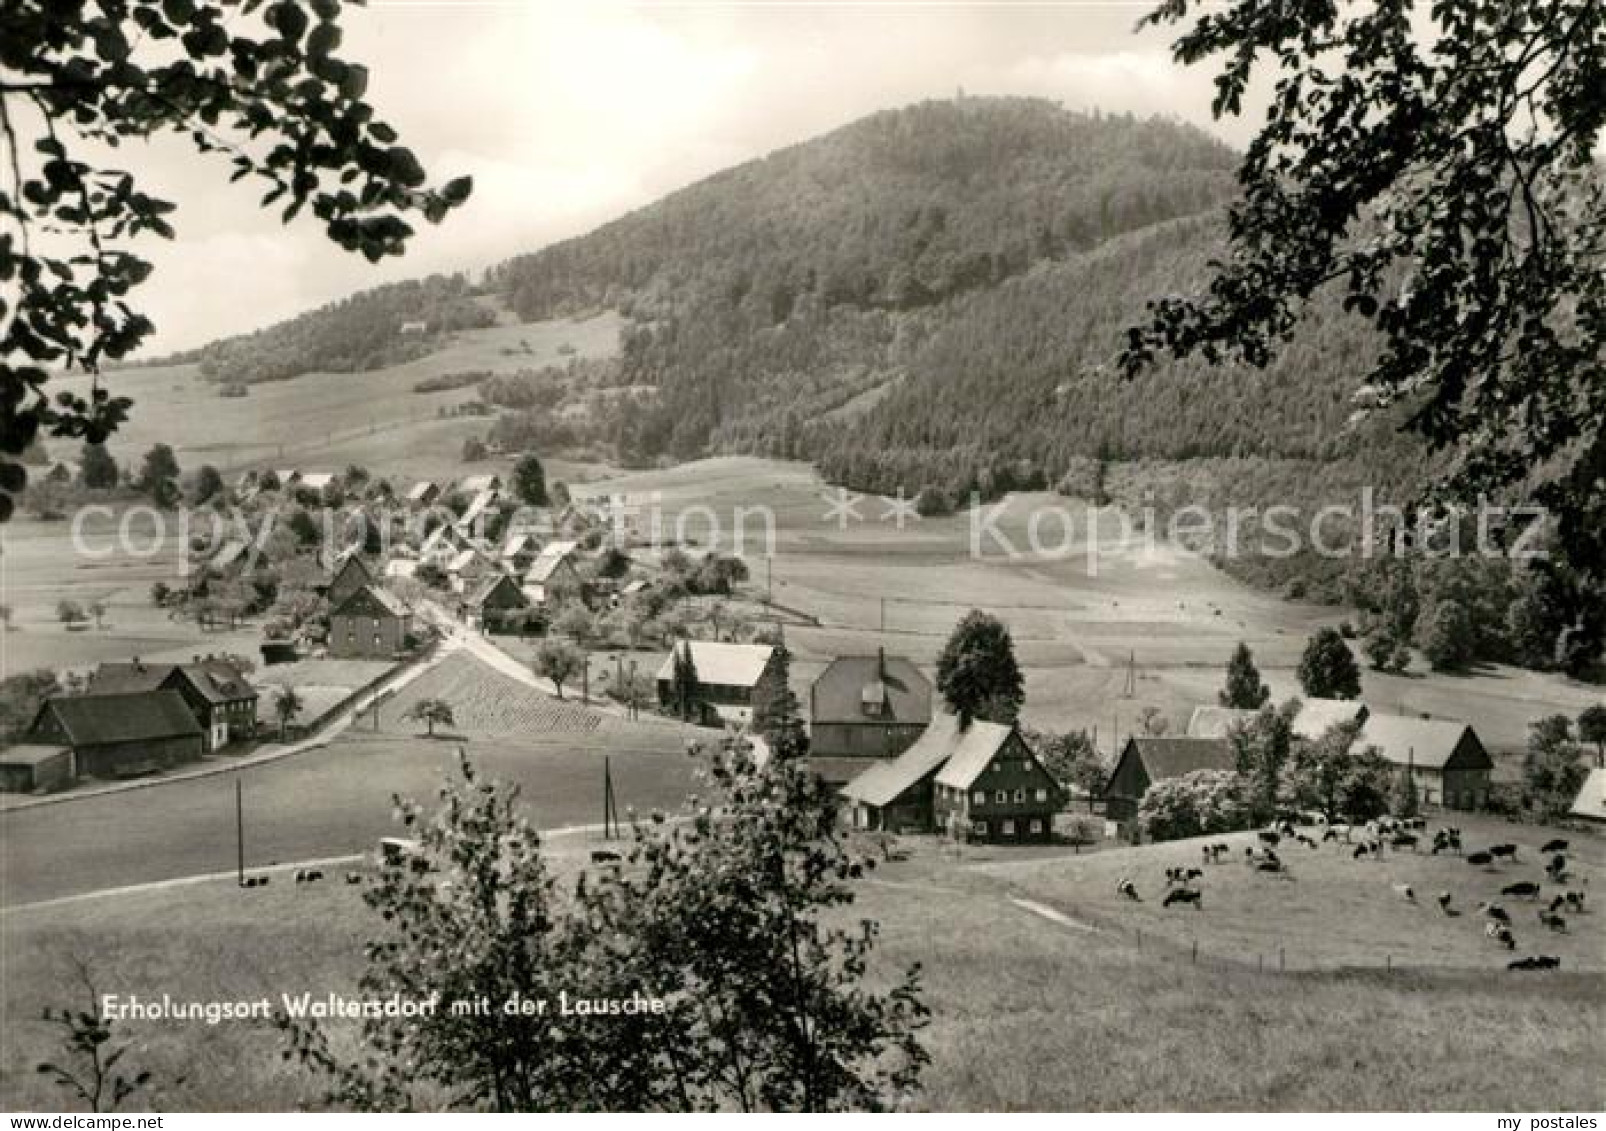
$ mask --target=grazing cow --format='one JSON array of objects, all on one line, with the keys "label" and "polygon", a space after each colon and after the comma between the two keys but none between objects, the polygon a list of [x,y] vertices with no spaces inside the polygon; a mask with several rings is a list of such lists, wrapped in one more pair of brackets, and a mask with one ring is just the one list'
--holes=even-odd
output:
[{"label": "grazing cow", "polygon": [[1204,873],[1201,869],[1195,868],[1188,868],[1183,878],[1185,883],[1197,879],[1201,879]]},{"label": "grazing cow", "polygon": [[1258,871],[1274,874],[1284,875],[1288,874],[1286,868],[1280,860],[1274,858],[1263,861],[1256,866]]},{"label": "grazing cow", "polygon": [[1538,913],[1539,922],[1554,932],[1564,933],[1568,930],[1565,918],[1558,914],[1552,913],[1541,909]]},{"label": "grazing cow", "polygon": [[1355,847],[1352,854],[1352,858],[1358,860],[1367,856],[1370,851],[1368,844],[1360,844]]},{"label": "grazing cow", "polygon": [[1447,891],[1441,891],[1436,898],[1438,905],[1443,912],[1447,914],[1451,913],[1452,894]]},{"label": "grazing cow", "polygon": [[1207,865],[1214,863],[1214,857],[1211,846],[1202,846],[1201,851],[1201,858],[1203,863]]},{"label": "grazing cow", "polygon": [[1510,915],[1500,905],[1489,903],[1479,904],[1489,920],[1510,924]]},{"label": "grazing cow", "polygon": [[1426,822],[1425,818],[1417,817],[1404,820],[1402,824],[1403,828],[1420,832],[1425,831],[1426,827]]},{"label": "grazing cow", "polygon": [[354,885],[362,882],[362,877],[360,873],[354,872],[347,872],[345,875],[345,882],[349,885]]},{"label": "grazing cow", "polygon": [[1396,883],[1391,885],[1395,893],[1407,902],[1415,903],[1416,899],[1413,888],[1407,884]]},{"label": "grazing cow", "polygon": [[1569,846],[1569,841],[1565,839],[1557,838],[1549,841],[1540,848],[1541,854],[1548,854],[1565,852]]},{"label": "grazing cow", "polygon": [[1492,855],[1488,852],[1477,852],[1466,855],[1465,859],[1468,864],[1476,866],[1486,866],[1492,864]]},{"label": "grazing cow", "polygon": [[1330,841],[1335,841],[1339,839],[1338,826],[1329,826],[1324,832],[1321,840],[1324,844]]},{"label": "grazing cow", "polygon": [[1561,962],[1560,958],[1553,956],[1530,956],[1523,959],[1510,961],[1507,965],[1507,970],[1518,971],[1553,969],[1560,967]]},{"label": "grazing cow", "polygon": [[1514,937],[1508,925],[1500,922],[1492,921],[1486,923],[1485,930],[1486,937],[1503,945],[1509,950],[1513,950],[1515,945]]},{"label": "grazing cow", "polygon": [[1504,886],[1501,890],[1502,896],[1534,899],[1539,896],[1541,889],[1539,884],[1531,881],[1521,881]]},{"label": "grazing cow", "polygon": [[1582,912],[1585,900],[1585,893],[1576,891],[1567,891],[1564,896],[1567,903],[1575,912]]},{"label": "grazing cow", "polygon": [[1500,859],[1517,862],[1518,845],[1508,843],[1491,846],[1488,850],[1489,856],[1493,859]]},{"label": "grazing cow", "polygon": [[298,869],[294,874],[294,882],[298,884],[306,882],[307,872],[303,869]]},{"label": "grazing cow", "polygon": [[1167,893],[1161,906],[1166,907],[1179,903],[1191,904],[1197,909],[1202,908],[1202,897],[1200,892],[1188,889],[1173,889]]},{"label": "grazing cow", "polygon": [[1565,895],[1559,894],[1553,898],[1548,907],[1549,912],[1555,913],[1568,906],[1568,902]]},{"label": "grazing cow", "polygon": [[1411,848],[1413,852],[1417,850],[1418,838],[1414,835],[1404,833],[1394,834],[1389,843],[1391,847],[1398,848],[1403,848],[1407,847]]},{"label": "grazing cow", "polygon": [[1555,882],[1562,882],[1567,876],[1567,861],[1565,856],[1559,854],[1554,856],[1546,866],[1545,871]]},{"label": "grazing cow", "polygon": [[619,863],[622,858],[619,852],[604,850],[592,850],[590,856],[592,863],[603,864]]},{"label": "grazing cow", "polygon": [[1138,893],[1134,883],[1129,879],[1123,878],[1118,882],[1117,889],[1118,893],[1128,899],[1134,901],[1142,901]]},{"label": "grazing cow", "polygon": [[1300,843],[1311,849],[1315,849],[1319,846],[1314,839],[1304,833],[1298,833],[1295,839]]},{"label": "grazing cow", "polygon": [[1278,833],[1272,830],[1263,830],[1257,833],[1259,841],[1269,847],[1273,847],[1277,846],[1281,839]]}]

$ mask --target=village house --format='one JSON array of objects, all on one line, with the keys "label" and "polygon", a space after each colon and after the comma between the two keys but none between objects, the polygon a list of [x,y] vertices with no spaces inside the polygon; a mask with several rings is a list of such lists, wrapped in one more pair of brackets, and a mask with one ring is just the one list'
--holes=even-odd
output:
[{"label": "village house", "polygon": [[932,718],[932,685],[910,660],[879,651],[874,656],[845,656],[835,659],[818,677],[809,691],[810,767],[818,776],[835,785],[854,779],[874,762],[898,757],[924,733]]},{"label": "village house", "polygon": [[27,744],[38,746],[63,746],[72,749],[77,775],[109,779],[149,773],[201,758],[205,747],[205,735],[182,695],[173,689],[117,694],[96,694],[53,698],[43,703],[27,735]]},{"label": "village house", "polygon": [[1135,822],[1142,799],[1153,784],[1200,770],[1236,770],[1235,755],[1230,742],[1223,738],[1134,736],[1129,738],[1104,789],[1106,820],[1121,823]]},{"label": "village house", "polygon": [[1570,809],[1570,816],[1579,819],[1595,823],[1606,822],[1606,769],[1596,768],[1590,769]]},{"label": "village house", "polygon": [[359,589],[376,581],[373,571],[357,553],[348,551],[336,560],[333,575],[328,583],[325,595],[330,607],[337,607]]},{"label": "village house", "polygon": [[1423,804],[1466,810],[1482,808],[1489,795],[1493,761],[1476,733],[1469,725],[1456,721],[1375,714],[1368,716],[1350,752],[1358,753],[1375,748],[1387,761],[1413,775]]},{"label": "village house", "polygon": [[403,649],[411,629],[411,612],[388,591],[373,585],[364,585],[331,612],[328,646],[330,656],[336,658],[391,658]]},{"label": "village house", "polygon": [[452,591],[460,595],[466,595],[487,579],[504,573],[497,561],[480,549],[470,547],[461,550],[446,563],[445,570],[449,577]]},{"label": "village house", "polygon": [[744,723],[750,720],[754,701],[761,688],[770,688],[779,677],[774,646],[768,645],[697,641],[684,641],[666,657],[656,676],[659,701],[664,710],[673,710],[675,700],[673,679],[675,654],[690,655],[697,677],[696,698],[704,710],[700,713],[726,721]]},{"label": "village house", "polygon": [[242,671],[229,660],[214,656],[195,656],[190,663],[146,663],[137,658],[125,663],[102,663],[91,676],[90,693],[103,695],[145,692],[161,689],[174,690],[181,695],[204,734],[207,753],[254,736],[258,693]]},{"label": "village house", "polygon": [[502,630],[514,614],[521,613],[529,607],[529,602],[516,581],[511,575],[503,573],[483,579],[463,600],[464,611],[477,623],[489,631]]},{"label": "village house", "polygon": [[0,750],[0,792],[13,793],[44,793],[66,788],[76,777],[75,759],[71,748],[63,745],[22,743]]},{"label": "village house", "polygon": [[570,541],[557,541],[544,546],[523,576],[523,588],[526,595],[534,604],[543,605],[555,603],[578,594],[583,585],[576,563],[578,555],[578,543]]},{"label": "village house", "polygon": [[433,482],[428,480],[422,480],[415,483],[409,488],[404,497],[408,506],[417,507],[433,505],[441,496],[441,488]]},{"label": "village house", "polygon": [[[1294,736],[1314,742],[1340,723],[1364,723],[1369,713],[1367,706],[1360,701],[1319,698],[1301,698],[1292,725]],[[1202,704],[1194,709],[1187,728],[1187,736],[1199,738],[1227,738],[1233,726],[1249,722],[1255,717],[1257,711]]]},{"label": "village house", "polygon": [[956,715],[940,710],[913,744],[891,761],[878,761],[844,785],[842,792],[851,804],[851,820],[856,828],[896,832],[930,832],[948,830],[978,841],[1043,843],[1052,839],[1054,815],[1066,801],[1061,787],[1041,764],[1014,726],[975,720],[964,726]]}]

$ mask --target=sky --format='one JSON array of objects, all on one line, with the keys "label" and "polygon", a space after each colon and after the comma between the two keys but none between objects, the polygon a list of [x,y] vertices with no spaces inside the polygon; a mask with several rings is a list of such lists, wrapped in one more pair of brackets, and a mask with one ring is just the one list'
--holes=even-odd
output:
[{"label": "sky", "polygon": [[441,271],[471,271],[585,231],[721,169],[825,132],[882,108],[965,94],[1043,96],[1073,108],[1176,116],[1241,146],[1250,123],[1209,119],[1210,71],[1172,63],[1167,32],[1133,28],[1152,2],[870,3],[558,3],[545,0],[371,0],[369,7],[345,9],[342,55],[370,66],[369,99],[418,155],[436,183],[467,173],[476,181],[472,199],[438,228],[422,224],[405,257],[373,265],[330,244],[310,217],[283,227],[248,181],[230,187],[223,159],[198,156],[177,139],[122,151],[122,160],[154,191],[177,203],[177,240],[140,245],[157,270],[138,298],[157,326],[147,357],[257,328],[369,286]]}]

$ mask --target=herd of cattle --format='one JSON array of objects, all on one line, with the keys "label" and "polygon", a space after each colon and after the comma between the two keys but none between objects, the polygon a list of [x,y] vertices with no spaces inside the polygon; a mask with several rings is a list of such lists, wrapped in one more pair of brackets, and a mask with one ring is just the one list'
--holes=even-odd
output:
[{"label": "herd of cattle", "polygon": [[[1426,820],[1382,817],[1362,825],[1329,824],[1318,813],[1301,816],[1307,827],[1324,827],[1319,841],[1286,819],[1256,833],[1257,843],[1244,847],[1243,861],[1258,872],[1290,880],[1294,874],[1277,850],[1291,842],[1315,851],[1331,841],[1350,848],[1352,860],[1381,860],[1388,850],[1418,852],[1426,836]],[[1203,867],[1169,866],[1165,868],[1162,907],[1187,906],[1202,910]],[[1536,908],[1539,925],[1555,933],[1566,933],[1567,921],[1561,912],[1584,913],[1586,892],[1567,888],[1554,894],[1546,905]],[[1487,900],[1477,905],[1483,916],[1485,937],[1511,951],[1517,947],[1511,915],[1501,904]],[[1537,851],[1548,860],[1544,867],[1545,878],[1553,885],[1564,885],[1572,878],[1566,856],[1567,840],[1551,839]],[[1493,871],[1498,863],[1520,864],[1517,844],[1505,843],[1463,855],[1469,865]],[[1431,839],[1431,854],[1447,852],[1462,855],[1462,833],[1456,826],[1437,828]],[[1540,902],[1544,885],[1532,880],[1518,880],[1500,889],[1502,898]],[[1556,956],[1537,955],[1508,962],[1509,970],[1557,969],[1562,961]],[[1233,854],[1229,844],[1216,842],[1201,847],[1202,865],[1219,865]],[[1135,903],[1142,900],[1135,880],[1124,876],[1117,883],[1117,894]],[[1433,901],[1447,917],[1459,916],[1451,891],[1440,891]],[[1391,888],[1399,898],[1415,905],[1418,896],[1410,884],[1394,883]]]}]

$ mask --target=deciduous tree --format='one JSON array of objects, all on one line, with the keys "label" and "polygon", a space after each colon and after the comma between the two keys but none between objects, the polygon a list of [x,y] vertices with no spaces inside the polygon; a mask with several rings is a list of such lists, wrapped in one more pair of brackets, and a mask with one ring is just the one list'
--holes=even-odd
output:
[{"label": "deciduous tree", "polygon": [[1015,721],[1024,700],[1023,678],[1015,657],[1009,629],[997,618],[978,610],[972,610],[959,621],[945,645],[937,663],[937,686],[950,710],[966,725],[974,718],[1006,723]]}]

